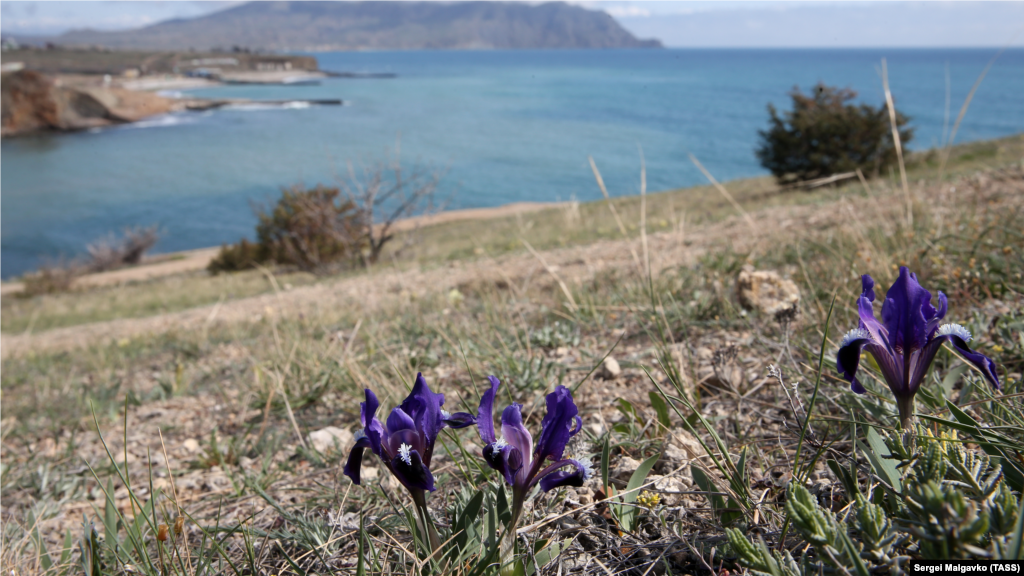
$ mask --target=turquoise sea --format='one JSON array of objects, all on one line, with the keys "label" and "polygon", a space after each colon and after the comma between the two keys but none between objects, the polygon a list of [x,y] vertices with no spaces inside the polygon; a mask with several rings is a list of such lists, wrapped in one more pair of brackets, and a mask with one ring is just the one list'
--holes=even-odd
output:
[{"label": "turquoise sea", "polygon": [[[720,180],[764,174],[754,156],[758,130],[767,126],[767,103],[788,109],[788,92],[795,84],[806,90],[818,81],[854,88],[863,100],[875,105],[883,101],[879,64],[885,56],[898,108],[910,116],[916,132],[911,149],[937,146],[945,132],[947,69],[951,90],[950,125],[972,85],[996,51],[986,49],[756,50],[656,50],[316,53],[324,70],[397,74],[394,78],[328,78],[320,86],[226,87],[197,91],[196,95],[280,100],[342,98],[345,107],[254,106],[154,118],[138,124],[91,132],[7,140],[0,145],[1,271],[5,279],[36,267],[44,259],[81,254],[88,242],[129,226],[158,224],[164,232],[156,251],[171,251],[217,245],[253,233],[252,201],[270,201],[282,185],[331,183],[345,174],[349,161],[357,167],[379,159],[400,140],[402,159],[448,169],[441,194],[452,198],[449,208],[492,206],[517,201],[593,200],[600,197],[587,163],[588,154],[595,158],[613,195],[636,194],[639,188],[639,147],[646,158],[649,191],[699,184],[704,179],[686,157],[690,151]],[[980,87],[957,135],[958,142],[1005,136],[1024,131],[1024,49],[1004,51]]]}]

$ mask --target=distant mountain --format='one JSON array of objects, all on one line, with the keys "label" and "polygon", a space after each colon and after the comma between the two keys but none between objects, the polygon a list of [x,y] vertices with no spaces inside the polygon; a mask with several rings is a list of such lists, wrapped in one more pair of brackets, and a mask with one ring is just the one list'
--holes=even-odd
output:
[{"label": "distant mountain", "polygon": [[637,48],[662,46],[657,40],[639,40],[606,13],[560,2],[553,2],[536,5],[523,2],[415,2],[286,1],[282,2],[252,2],[197,18],[171,20],[134,30],[107,32],[88,30],[73,30],[53,39],[56,43],[67,46],[103,46],[116,49],[199,50],[240,47],[260,50],[309,51],[376,49],[517,49],[540,48]]}]

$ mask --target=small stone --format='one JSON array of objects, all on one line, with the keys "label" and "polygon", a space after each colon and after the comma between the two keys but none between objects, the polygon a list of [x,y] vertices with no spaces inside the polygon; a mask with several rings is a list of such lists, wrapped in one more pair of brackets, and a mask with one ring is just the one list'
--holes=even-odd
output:
[{"label": "small stone", "polygon": [[603,379],[608,380],[612,380],[618,377],[622,371],[618,362],[613,357],[609,356],[603,360],[598,376]]},{"label": "small stone", "polygon": [[354,442],[354,436],[350,431],[332,426],[330,426],[310,433],[308,437],[310,443],[314,449],[323,454],[325,454],[332,450],[340,452],[348,447]]},{"label": "small stone", "polygon": [[619,460],[612,472],[611,476],[617,485],[625,486],[628,482],[630,478],[640,465],[640,461],[627,456],[622,456]]},{"label": "small stone", "polygon": [[682,499],[682,495],[672,493],[686,491],[688,487],[681,479],[673,476],[649,475],[645,483],[654,481],[655,483],[651,491],[658,492],[661,497],[662,504],[666,506],[678,506]]},{"label": "small stone", "polygon": [[183,447],[189,452],[194,452],[198,451],[199,447],[199,443],[196,439],[190,438],[183,441]]},{"label": "small stone", "polygon": [[800,293],[798,287],[793,281],[781,277],[776,271],[758,271],[749,266],[745,266],[738,276],[736,281],[738,302],[745,308],[752,310],[757,310],[765,314],[775,314],[788,310],[797,308],[800,298]]},{"label": "small stone", "polygon": [[674,445],[684,451],[690,459],[701,457],[705,455],[704,449],[696,438],[688,430],[678,429],[672,430],[672,437],[670,444]]}]

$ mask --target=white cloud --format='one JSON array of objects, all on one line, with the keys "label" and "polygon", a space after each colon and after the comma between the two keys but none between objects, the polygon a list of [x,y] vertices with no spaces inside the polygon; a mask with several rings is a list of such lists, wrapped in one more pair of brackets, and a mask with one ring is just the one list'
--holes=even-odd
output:
[{"label": "white cloud", "polygon": [[647,17],[651,16],[650,10],[636,6],[613,6],[605,9],[604,11],[615,17]]}]

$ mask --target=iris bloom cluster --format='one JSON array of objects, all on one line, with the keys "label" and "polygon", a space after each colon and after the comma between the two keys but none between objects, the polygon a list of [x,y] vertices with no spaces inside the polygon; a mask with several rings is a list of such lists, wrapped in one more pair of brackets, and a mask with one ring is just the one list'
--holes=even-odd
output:
[{"label": "iris bloom cluster", "polygon": [[356,433],[356,441],[343,471],[358,486],[361,482],[360,472],[363,453],[368,447],[391,473],[410,493],[428,533],[432,550],[440,546],[436,533],[426,514],[425,491],[435,491],[434,478],[430,470],[430,463],[437,436],[444,427],[461,428],[474,424],[475,420],[471,414],[463,412],[451,414],[443,409],[444,395],[431,392],[422,374],[418,374],[412,390],[402,404],[392,410],[384,425],[375,417],[380,403],[372,391],[365,389],[366,402],[361,403],[360,421],[364,428]]},{"label": "iris bloom cluster", "polygon": [[495,376],[489,376],[491,388],[485,392],[480,403],[477,419],[478,430],[484,443],[483,456],[489,466],[501,473],[513,491],[512,517],[514,526],[526,497],[531,489],[538,484],[544,492],[563,486],[581,486],[593,473],[589,462],[563,457],[566,445],[572,437],[580,431],[582,422],[569,390],[561,385],[546,397],[547,412],[541,423],[541,432],[535,447],[532,436],[523,424],[520,404],[512,403],[503,410],[501,418],[501,435],[497,436],[493,422],[494,402],[501,383]]},{"label": "iris bloom cluster", "polygon": [[483,394],[477,416],[464,412],[450,414],[443,409],[444,395],[433,393],[420,373],[411,392],[401,405],[393,409],[384,424],[375,416],[380,402],[371,390],[365,390],[365,402],[361,403],[361,430],[357,432],[355,445],[344,468],[344,473],[357,485],[361,483],[360,470],[364,450],[370,449],[390,472],[410,493],[429,538],[432,551],[441,545],[427,512],[425,493],[436,490],[430,464],[436,438],[444,427],[462,428],[476,424],[485,445],[482,456],[489,466],[499,472],[512,489],[512,521],[507,534],[512,537],[528,493],[538,484],[544,492],[563,486],[581,486],[594,473],[588,461],[564,457],[566,443],[582,429],[582,422],[569,390],[561,385],[546,397],[547,412],[541,423],[541,431],[535,447],[533,437],[524,425],[520,405],[513,403],[502,411],[500,435],[496,434],[493,417],[495,399],[501,383],[495,376],[488,377],[492,386]]},{"label": "iris bloom cluster", "polygon": [[869,275],[862,276],[862,293],[857,302],[860,320],[859,327],[848,332],[842,341],[837,356],[837,369],[850,384],[854,393],[863,394],[867,391],[856,377],[862,352],[867,352],[874,358],[886,383],[897,401],[901,426],[906,430],[912,422],[914,410],[914,397],[923,381],[929,367],[942,344],[948,341],[963,358],[980,371],[986,380],[997,390],[1001,388],[994,363],[987,357],[970,349],[967,345],[972,336],[963,326],[953,323],[940,324],[947,311],[947,298],[942,292],[938,292],[938,308],[931,304],[932,295],[919,284],[916,275],[901,266],[898,278],[886,293],[881,310],[882,322],[875,319],[873,308],[875,283]]}]

